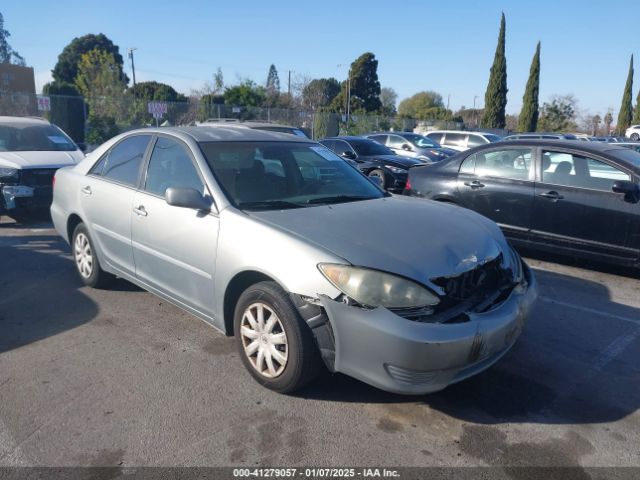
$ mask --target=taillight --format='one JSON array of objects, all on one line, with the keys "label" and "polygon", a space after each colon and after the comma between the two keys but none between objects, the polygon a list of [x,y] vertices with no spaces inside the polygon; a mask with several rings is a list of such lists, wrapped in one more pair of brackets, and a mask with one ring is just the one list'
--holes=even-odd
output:
[{"label": "taillight", "polygon": [[54,173],[54,175],[52,179],[52,188],[55,187],[56,178]]},{"label": "taillight", "polygon": [[411,185],[410,180],[408,177],[405,186],[404,190],[408,192],[412,189]]}]

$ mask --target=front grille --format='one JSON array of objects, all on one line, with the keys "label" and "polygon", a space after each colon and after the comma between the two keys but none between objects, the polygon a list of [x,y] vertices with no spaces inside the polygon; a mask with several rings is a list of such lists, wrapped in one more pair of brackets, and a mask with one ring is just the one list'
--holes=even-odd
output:
[{"label": "front grille", "polygon": [[48,168],[46,169],[25,169],[21,171],[20,184],[33,187],[38,187],[42,186],[51,187],[55,173],[57,169]]},{"label": "front grille", "polygon": [[484,292],[492,292],[500,288],[506,281],[509,282],[513,280],[513,273],[509,270],[502,268],[502,253],[499,256],[492,260],[456,276],[432,278],[432,282],[443,289],[447,298],[452,301],[458,302],[467,300],[474,296]]}]

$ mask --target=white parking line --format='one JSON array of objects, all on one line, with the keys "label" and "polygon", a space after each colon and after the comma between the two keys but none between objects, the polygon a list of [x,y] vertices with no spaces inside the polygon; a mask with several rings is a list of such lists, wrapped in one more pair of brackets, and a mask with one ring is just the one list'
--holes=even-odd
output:
[{"label": "white parking line", "polygon": [[627,317],[613,314],[604,311],[565,302],[547,297],[543,296],[539,296],[538,299],[545,302],[573,309],[587,313],[595,314],[601,316],[607,317],[631,323],[638,325],[640,325],[640,319]]}]

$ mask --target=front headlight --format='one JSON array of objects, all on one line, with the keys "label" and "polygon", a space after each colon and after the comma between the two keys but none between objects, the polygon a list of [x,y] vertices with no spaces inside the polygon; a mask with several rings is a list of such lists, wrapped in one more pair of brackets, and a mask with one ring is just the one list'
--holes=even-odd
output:
[{"label": "front headlight", "polygon": [[7,179],[17,179],[19,170],[15,168],[1,167],[0,168],[0,179],[6,180]]},{"label": "front headlight", "polygon": [[406,169],[404,169],[389,165],[385,165],[385,167],[393,173],[396,174],[405,173],[406,171]]},{"label": "front headlight", "polygon": [[445,156],[445,154],[439,151],[435,150],[431,150],[430,153],[437,156]]},{"label": "front headlight", "polygon": [[375,270],[344,265],[323,263],[318,265],[319,269],[329,282],[349,297],[364,306],[394,308],[398,309],[438,305],[439,301],[438,297],[419,284],[395,275]]}]

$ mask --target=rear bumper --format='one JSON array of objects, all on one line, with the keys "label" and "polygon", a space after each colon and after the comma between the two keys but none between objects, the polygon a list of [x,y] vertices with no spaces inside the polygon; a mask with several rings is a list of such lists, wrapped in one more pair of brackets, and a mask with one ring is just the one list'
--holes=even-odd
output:
[{"label": "rear bumper", "polygon": [[327,313],[335,336],[335,370],[346,374],[386,391],[403,394],[423,394],[437,391],[486,369],[502,357],[513,345],[521,333],[537,296],[537,287],[533,274],[524,264],[525,280],[513,290],[508,298],[494,309],[480,314],[468,312],[470,321],[464,323],[444,324],[431,324],[411,321],[398,316],[384,308],[369,310],[353,307],[322,297],[321,301]]}]

